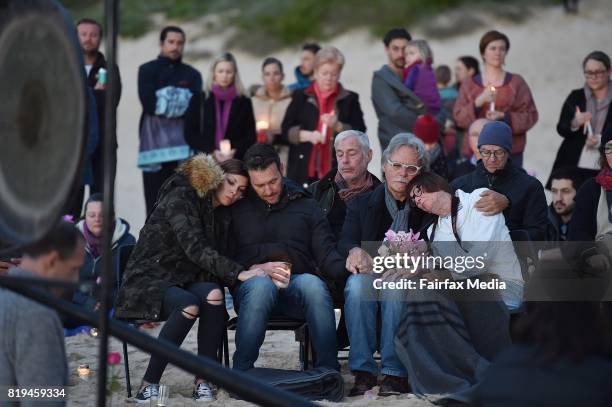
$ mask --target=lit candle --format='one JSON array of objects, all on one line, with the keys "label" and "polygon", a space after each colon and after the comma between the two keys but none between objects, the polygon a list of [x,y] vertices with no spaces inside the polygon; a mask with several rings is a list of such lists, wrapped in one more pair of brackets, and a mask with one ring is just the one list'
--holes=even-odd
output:
[{"label": "lit candle", "polygon": [[496,110],[495,104],[496,90],[496,89],[493,85],[492,87],[491,85],[490,90],[492,94],[492,101],[490,105],[490,111],[493,112]]},{"label": "lit candle", "polygon": [[264,120],[260,120],[256,122],[256,127],[257,131],[267,130],[269,129],[269,125],[268,121]]},{"label": "lit candle", "polygon": [[90,369],[88,364],[82,364],[78,366],[77,372],[78,374],[81,379],[88,379],[90,374]]},{"label": "lit candle", "polygon": [[220,151],[223,155],[227,156],[231,154],[231,141],[226,139],[224,139],[220,141]]}]

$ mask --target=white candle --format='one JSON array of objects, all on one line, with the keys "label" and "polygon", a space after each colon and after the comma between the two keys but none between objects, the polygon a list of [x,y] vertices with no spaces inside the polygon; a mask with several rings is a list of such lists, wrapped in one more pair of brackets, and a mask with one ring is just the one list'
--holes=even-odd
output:
[{"label": "white candle", "polygon": [[593,136],[593,129],[590,121],[591,120],[587,121],[587,131],[589,136]]},{"label": "white candle", "polygon": [[226,139],[224,139],[220,141],[220,151],[222,154],[227,156],[228,155],[231,153],[231,141]]},{"label": "white candle", "polygon": [[265,120],[260,120],[256,122],[256,129],[257,131],[268,130],[269,128],[269,123]]},{"label": "white candle", "polygon": [[490,105],[490,111],[493,112],[496,110],[495,103],[496,89],[493,85],[492,87],[491,85],[490,90],[492,94],[492,97],[493,99]]}]

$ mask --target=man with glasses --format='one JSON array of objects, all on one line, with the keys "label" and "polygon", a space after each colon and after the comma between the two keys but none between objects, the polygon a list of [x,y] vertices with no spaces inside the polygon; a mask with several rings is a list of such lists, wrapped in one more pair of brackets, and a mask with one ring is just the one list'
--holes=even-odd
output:
[{"label": "man with glasses", "polygon": [[393,137],[382,155],[382,168],[385,174],[385,182],[370,192],[356,198],[349,204],[339,243],[340,254],[347,255],[346,268],[350,273],[344,289],[346,324],[350,342],[349,367],[355,376],[355,383],[348,396],[362,395],[377,384],[378,367],[373,357],[377,342],[377,313],[380,306],[380,345],[382,379],[379,392],[380,397],[410,392],[407,378],[407,372],[395,353],[394,338],[401,316],[404,294],[403,290],[376,290],[373,285],[374,279],[381,276],[372,274],[372,257],[360,247],[363,241],[383,241],[386,231],[421,231],[431,218],[417,208],[411,208],[408,202],[408,183],[419,173],[427,168],[427,155],[424,144],[412,134],[403,133]]},{"label": "man with glasses", "polygon": [[483,193],[480,200],[476,203],[475,208],[487,215],[494,215],[503,211],[507,227],[511,231],[521,229],[527,231],[530,241],[541,241],[545,239],[548,224],[546,199],[542,184],[535,178],[529,175],[522,169],[513,166],[509,158],[512,147],[512,131],[509,125],[500,121],[495,121],[484,126],[478,140],[478,148],[481,158],[473,172],[456,179],[451,184],[454,190],[460,190],[470,193],[479,188],[487,188],[491,190]]}]

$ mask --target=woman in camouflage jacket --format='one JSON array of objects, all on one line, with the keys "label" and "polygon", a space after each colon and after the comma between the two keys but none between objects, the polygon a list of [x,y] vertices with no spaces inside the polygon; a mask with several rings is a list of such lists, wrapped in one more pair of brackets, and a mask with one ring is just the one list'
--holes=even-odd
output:
[{"label": "woman in camouflage jacket", "polygon": [[[180,345],[199,316],[200,320],[198,331],[198,354],[214,359],[225,328],[226,313],[223,301],[222,285],[233,286],[238,279],[243,280],[253,275],[264,275],[262,270],[245,271],[241,265],[222,255],[225,232],[230,225],[219,217],[217,209],[232,204],[240,199],[248,184],[248,173],[240,160],[230,160],[218,165],[211,156],[200,154],[182,163],[174,175],[167,180],[160,190],[155,206],[140,234],[139,239],[128,262],[116,303],[116,316],[123,319],[167,320],[158,337]],[[158,383],[168,362],[153,355],[136,398],[138,402],[145,402],[156,393]],[[211,388],[203,379],[197,378],[194,399],[207,400],[214,398]]]}]

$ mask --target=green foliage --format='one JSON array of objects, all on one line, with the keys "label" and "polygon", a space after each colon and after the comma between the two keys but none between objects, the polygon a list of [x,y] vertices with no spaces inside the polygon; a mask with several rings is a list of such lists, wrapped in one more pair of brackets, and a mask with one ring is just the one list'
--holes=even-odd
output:
[{"label": "green foliage", "polygon": [[[360,26],[369,27],[374,35],[381,36],[390,27],[399,26],[412,27],[416,24],[426,25],[429,18],[461,7],[468,12],[475,8],[485,8],[490,11],[514,6],[518,14],[538,4],[560,3],[560,0],[507,0],[503,2],[492,0],[120,0],[120,32],[122,36],[132,37],[142,35],[152,28],[152,16],[157,13],[168,19],[183,21],[196,19],[209,13],[223,16],[224,24],[240,28],[231,44],[256,52],[262,47],[294,45],[308,39],[321,41],[352,28]],[[75,18],[87,16],[103,20],[103,0],[63,0]]]}]

